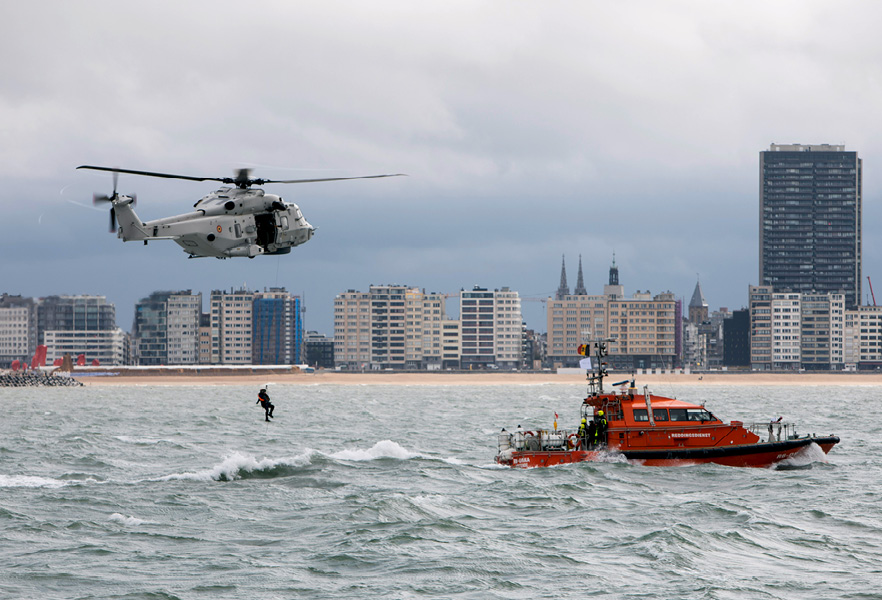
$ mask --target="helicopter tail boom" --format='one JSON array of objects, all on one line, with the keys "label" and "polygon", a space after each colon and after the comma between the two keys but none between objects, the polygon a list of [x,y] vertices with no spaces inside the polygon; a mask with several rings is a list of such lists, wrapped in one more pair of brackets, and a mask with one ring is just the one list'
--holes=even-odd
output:
[{"label": "helicopter tail boom", "polygon": [[143,223],[134,211],[132,207],[132,202],[131,198],[121,197],[118,201],[114,201],[113,206],[118,224],[118,237],[124,241],[136,241],[154,239],[143,227]]}]

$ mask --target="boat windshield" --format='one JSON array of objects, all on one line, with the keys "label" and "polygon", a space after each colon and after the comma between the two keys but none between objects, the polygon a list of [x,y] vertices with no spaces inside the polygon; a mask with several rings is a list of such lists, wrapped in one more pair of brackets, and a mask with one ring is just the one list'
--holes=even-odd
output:
[{"label": "boat windshield", "polygon": [[702,422],[711,421],[715,421],[716,419],[710,412],[704,409],[676,409],[672,408],[670,411],[670,417],[671,421],[697,421]]}]

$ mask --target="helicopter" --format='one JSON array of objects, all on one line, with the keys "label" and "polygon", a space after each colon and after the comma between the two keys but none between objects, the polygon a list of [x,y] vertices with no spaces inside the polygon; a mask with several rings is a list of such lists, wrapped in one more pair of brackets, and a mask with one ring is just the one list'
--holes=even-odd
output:
[{"label": "helicopter", "polygon": [[[219,178],[191,176],[88,165],[81,165],[76,168],[110,172],[114,175],[112,195],[93,194],[93,205],[110,203],[110,232],[124,241],[143,241],[145,245],[152,240],[172,240],[182,247],[188,258],[213,257],[220,259],[288,254],[292,247],[306,243],[314,236],[315,228],[307,222],[297,205],[286,202],[278,195],[266,193],[261,189],[251,187],[277,183],[283,184],[308,183],[404,176],[400,174],[289,180],[274,180],[250,177],[251,169],[237,169],[234,177]],[[152,177],[198,181],[217,181],[232,187],[222,187],[206,195],[195,203],[193,211],[184,214],[143,222],[135,212],[136,196],[117,193],[118,177],[120,173]]]}]

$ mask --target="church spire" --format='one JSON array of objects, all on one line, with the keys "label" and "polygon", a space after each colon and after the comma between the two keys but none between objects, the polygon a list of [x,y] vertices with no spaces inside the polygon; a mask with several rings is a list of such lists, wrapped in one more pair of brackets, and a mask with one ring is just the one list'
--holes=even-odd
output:
[{"label": "church spire", "polygon": [[575,295],[580,295],[584,296],[588,294],[584,284],[581,255],[579,255],[579,265],[578,270],[577,283],[573,293]]},{"label": "church spire", "polygon": [[619,285],[619,277],[618,268],[615,263],[615,253],[613,253],[613,259],[612,264],[609,270],[609,285]]},{"label": "church spire", "polygon": [[556,293],[556,300],[563,300],[566,296],[570,295],[568,286],[567,281],[565,265],[565,259],[562,254],[562,263],[560,284],[558,289]]},{"label": "church spire", "polygon": [[697,281],[691,300],[688,307],[689,315],[689,321],[696,324],[702,323],[708,319],[708,305],[700,285],[700,281]]}]

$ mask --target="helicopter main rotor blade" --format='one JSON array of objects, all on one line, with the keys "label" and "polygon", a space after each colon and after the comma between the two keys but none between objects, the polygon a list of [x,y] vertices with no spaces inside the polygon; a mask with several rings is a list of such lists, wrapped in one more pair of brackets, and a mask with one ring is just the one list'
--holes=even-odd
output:
[{"label": "helicopter main rotor blade", "polygon": [[405,174],[383,174],[377,175],[351,177],[323,178],[315,179],[280,180],[259,179],[253,180],[255,184],[260,185],[268,183],[279,183],[283,184],[302,183],[325,182],[360,179],[381,178],[389,177],[408,176]]},{"label": "helicopter main rotor blade", "polygon": [[209,181],[232,182],[227,178],[197,177],[171,174],[127,169],[102,167],[98,166],[83,165],[76,168],[79,169],[86,169],[110,172],[115,174],[122,173],[163,178],[170,178],[197,181]]},{"label": "helicopter main rotor blade", "polygon": [[[406,176],[406,174],[388,174],[352,177],[344,177],[286,180],[276,180],[248,177],[250,169],[242,169],[238,170],[235,177],[218,178],[210,177],[199,177],[164,173],[86,165],[81,165],[76,169],[87,169],[114,173],[114,177],[121,173],[162,178],[169,178],[194,181],[215,181],[228,184],[234,184],[240,188],[247,188],[253,185],[261,185],[269,183],[291,184],[296,183],[307,183],[349,180]],[[114,179],[114,192],[116,184],[116,179]]]}]

